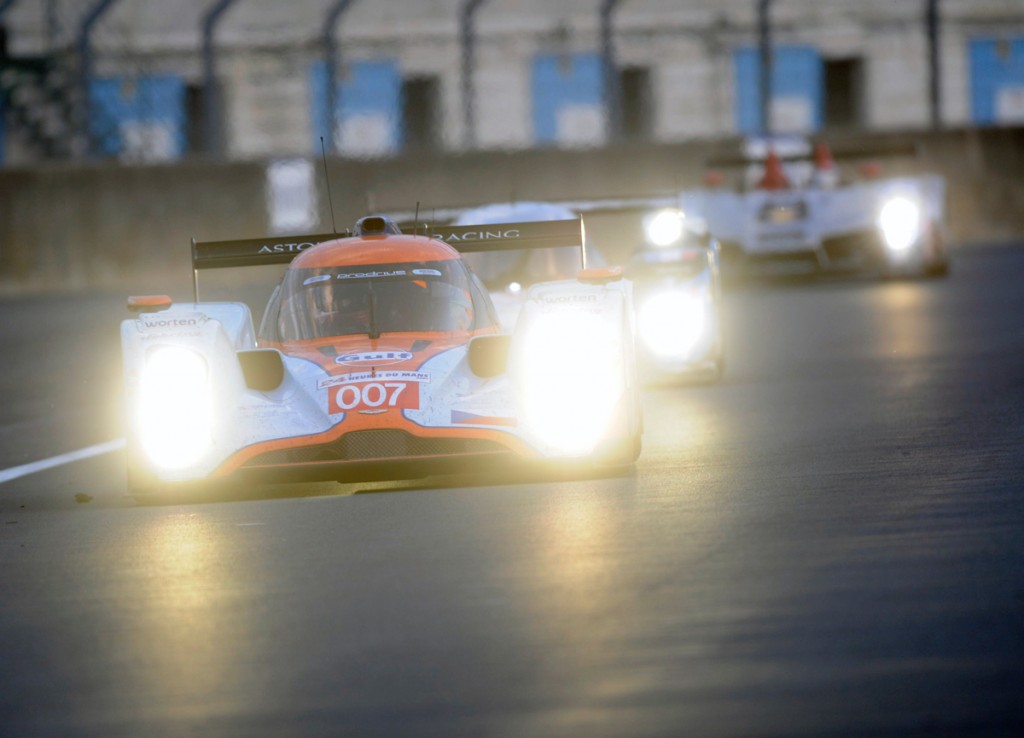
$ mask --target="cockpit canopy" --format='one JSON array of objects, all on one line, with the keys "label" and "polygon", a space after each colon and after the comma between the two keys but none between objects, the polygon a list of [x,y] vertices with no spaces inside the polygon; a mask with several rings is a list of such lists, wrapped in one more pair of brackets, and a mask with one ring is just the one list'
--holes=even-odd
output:
[{"label": "cockpit canopy", "polygon": [[467,331],[495,325],[497,321],[492,306],[479,281],[459,258],[446,260],[290,269],[269,302],[260,330],[260,340],[270,342],[297,341],[356,334],[377,335],[396,332],[444,332]]}]

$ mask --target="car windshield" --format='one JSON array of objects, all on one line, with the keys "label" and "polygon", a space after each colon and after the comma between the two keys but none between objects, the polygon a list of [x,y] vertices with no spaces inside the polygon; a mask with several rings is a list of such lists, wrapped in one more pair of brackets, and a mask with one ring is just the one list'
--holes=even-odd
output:
[{"label": "car windshield", "polygon": [[304,340],[352,334],[377,334],[391,332],[464,331],[491,324],[491,315],[481,291],[462,262],[453,260],[290,270],[282,282],[279,293],[269,306],[262,332],[269,338],[284,341]]}]

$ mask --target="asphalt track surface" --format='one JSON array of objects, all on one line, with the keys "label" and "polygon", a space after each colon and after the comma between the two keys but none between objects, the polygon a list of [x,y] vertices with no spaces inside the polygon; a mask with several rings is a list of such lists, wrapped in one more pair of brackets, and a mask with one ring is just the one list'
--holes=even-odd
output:
[{"label": "asphalt track surface", "polygon": [[[0,734],[14,736],[1019,736],[1024,728],[1024,248],[1004,247],[959,251],[946,281],[882,282],[854,278],[753,284],[726,294],[730,365],[721,385],[650,388],[645,395],[647,429],[643,454],[631,476],[575,480],[433,478],[417,484],[279,486],[143,506],[124,496],[122,452],[107,452],[0,482]],[[117,439],[121,295],[2,300],[0,471]]]}]

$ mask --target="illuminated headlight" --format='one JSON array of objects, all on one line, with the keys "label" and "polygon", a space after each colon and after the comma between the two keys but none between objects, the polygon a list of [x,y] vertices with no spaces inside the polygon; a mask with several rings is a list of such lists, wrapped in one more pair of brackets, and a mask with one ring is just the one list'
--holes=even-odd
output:
[{"label": "illuminated headlight", "polygon": [[662,247],[671,245],[677,242],[682,236],[684,215],[679,209],[664,209],[647,218],[644,225],[646,236],[649,242],[656,246]]},{"label": "illuminated headlight", "polygon": [[905,197],[894,197],[885,203],[879,213],[878,224],[888,248],[895,252],[903,252],[910,248],[918,240],[921,230],[921,211],[919,206],[911,200]]},{"label": "illuminated headlight", "polygon": [[680,291],[670,291],[655,295],[642,304],[638,313],[638,332],[643,343],[655,354],[664,358],[685,359],[707,329],[708,316],[707,299],[703,295]]},{"label": "illuminated headlight", "polygon": [[148,353],[141,376],[137,419],[143,449],[156,465],[169,469],[181,469],[197,461],[210,446],[211,436],[212,402],[207,361],[195,351],[176,346],[158,346]]},{"label": "illuminated headlight", "polygon": [[623,390],[621,347],[611,326],[598,315],[566,312],[542,316],[526,336],[522,417],[525,426],[544,444],[567,456],[587,455],[607,433],[616,407]]}]

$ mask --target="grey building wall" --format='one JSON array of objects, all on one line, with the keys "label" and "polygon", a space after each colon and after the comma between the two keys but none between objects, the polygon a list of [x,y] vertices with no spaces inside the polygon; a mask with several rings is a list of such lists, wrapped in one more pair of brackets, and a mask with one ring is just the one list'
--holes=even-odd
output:
[{"label": "grey building wall", "polygon": [[[651,133],[656,141],[673,142],[736,132],[735,48],[757,44],[756,0],[623,0],[615,16],[615,55],[619,65],[649,68],[651,89]],[[217,29],[218,74],[225,90],[229,155],[235,158],[310,152],[315,140],[309,74],[310,65],[324,57],[320,39],[330,0],[237,0]],[[863,68],[862,123],[869,129],[888,131],[929,125],[928,76],[923,0],[775,0],[772,12],[776,44],[800,44],[816,47],[825,59],[860,59]],[[537,53],[568,54],[599,51],[598,0],[488,0],[477,15],[478,53],[472,80],[476,94],[476,146],[486,149],[527,148],[534,145],[531,90],[531,61]],[[343,57],[348,60],[395,58],[401,75],[431,75],[438,79],[439,142],[447,150],[460,150],[470,138],[464,129],[458,21],[462,0],[356,0],[337,29]],[[195,86],[201,82],[200,22],[214,0],[120,0],[98,25],[94,36],[98,74],[179,73]],[[975,37],[1024,35],[1024,0],[942,0],[942,119],[948,126],[970,123],[968,42]],[[27,54],[68,47],[93,0],[21,0],[7,14],[12,53]]]}]

